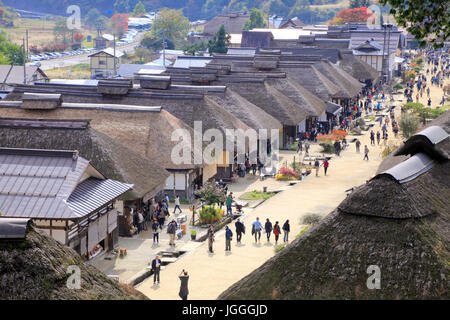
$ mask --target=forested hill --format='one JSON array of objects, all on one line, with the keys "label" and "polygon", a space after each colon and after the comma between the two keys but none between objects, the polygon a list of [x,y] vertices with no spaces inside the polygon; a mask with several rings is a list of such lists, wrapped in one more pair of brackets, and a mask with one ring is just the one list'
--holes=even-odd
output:
[{"label": "forested hill", "polygon": [[[280,15],[286,17],[292,17],[296,16],[307,19],[308,13],[314,11],[319,20],[327,20],[336,14],[336,8],[321,10],[311,9],[309,5],[334,4],[343,0],[141,0],[147,11],[152,11],[165,7],[178,9],[182,9],[185,16],[187,16],[191,21],[199,19],[210,19],[217,14],[238,11],[245,9],[258,8],[267,13]],[[29,0],[25,1],[9,0],[0,0],[5,5],[20,9],[45,13],[61,15],[65,15],[68,5],[80,5],[82,15],[87,13],[91,8],[96,8],[104,15],[109,16],[117,12],[132,12],[139,0]]]}]

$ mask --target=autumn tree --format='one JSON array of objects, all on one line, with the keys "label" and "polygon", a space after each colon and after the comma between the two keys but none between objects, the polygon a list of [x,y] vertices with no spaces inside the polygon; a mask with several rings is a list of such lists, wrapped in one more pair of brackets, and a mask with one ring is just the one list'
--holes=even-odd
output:
[{"label": "autumn tree", "polygon": [[74,41],[78,43],[81,43],[84,37],[84,35],[82,33],[78,32],[76,33],[75,33],[74,37]]},{"label": "autumn tree", "polygon": [[120,38],[128,29],[128,18],[129,18],[128,14],[124,14],[116,13],[111,18],[111,22],[114,30],[116,34],[118,34]]},{"label": "autumn tree", "polygon": [[342,19],[343,23],[360,22],[367,22],[368,18],[374,14],[366,7],[362,7],[360,8],[348,9],[344,9],[340,11],[336,17]]}]

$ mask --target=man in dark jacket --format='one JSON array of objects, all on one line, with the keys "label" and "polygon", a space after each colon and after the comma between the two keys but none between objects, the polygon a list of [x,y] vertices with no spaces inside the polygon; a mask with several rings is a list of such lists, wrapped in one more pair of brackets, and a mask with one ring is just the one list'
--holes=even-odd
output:
[{"label": "man in dark jacket", "polygon": [[157,281],[159,285],[160,281],[160,275],[161,259],[160,261],[158,254],[152,261],[152,270],[154,274],[154,285],[156,282]]},{"label": "man in dark jacket", "polygon": [[245,235],[245,227],[243,223],[239,221],[241,220],[238,218],[235,224],[237,237],[237,242],[240,243],[241,241],[242,236],[243,232]]},{"label": "man in dark jacket", "polygon": [[272,224],[268,218],[266,220],[265,227],[265,231],[267,236],[267,240],[269,243],[271,234],[273,227],[272,229]]},{"label": "man in dark jacket", "polygon": [[231,251],[231,242],[233,234],[231,230],[227,225],[225,228],[225,232],[226,246],[225,251]]},{"label": "man in dark jacket", "polygon": [[175,238],[176,228],[176,223],[173,219],[172,221],[168,226],[167,233],[169,234],[170,238],[169,245],[174,246],[175,246],[175,241],[174,243]]},{"label": "man in dark jacket", "polygon": [[290,229],[289,220],[286,220],[285,225],[284,223],[282,230],[283,228],[284,234],[284,242],[288,242],[288,235],[290,231]]}]

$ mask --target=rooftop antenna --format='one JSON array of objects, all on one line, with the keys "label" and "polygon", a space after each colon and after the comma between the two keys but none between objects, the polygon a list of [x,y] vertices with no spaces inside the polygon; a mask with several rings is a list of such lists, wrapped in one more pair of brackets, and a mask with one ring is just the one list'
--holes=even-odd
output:
[{"label": "rooftop antenna", "polygon": [[24,76],[24,80],[23,81],[25,85],[27,83],[26,78],[26,57],[25,44],[25,40],[23,37],[22,41],[23,39],[23,64]]}]

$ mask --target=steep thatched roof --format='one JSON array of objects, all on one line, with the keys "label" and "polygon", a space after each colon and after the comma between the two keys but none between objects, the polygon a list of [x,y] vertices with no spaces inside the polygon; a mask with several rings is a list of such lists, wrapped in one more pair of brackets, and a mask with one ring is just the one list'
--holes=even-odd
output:
[{"label": "steep thatched roof", "polygon": [[285,79],[268,79],[267,82],[276,89],[292,100],[304,110],[306,110],[309,116],[313,116],[317,117],[322,115],[322,114],[326,109],[326,103],[318,97],[289,77]]},{"label": "steep thatched roof", "polygon": [[[0,146],[15,148],[45,149],[68,150],[78,150],[80,155],[84,158],[90,160],[92,165],[109,178],[134,185],[132,190],[120,198],[124,199],[149,198],[163,189],[165,181],[169,174],[164,168],[121,144],[109,136],[90,127],[79,129],[70,127],[70,120],[66,120],[68,126],[56,127],[43,125],[37,128],[31,119],[45,118],[47,122],[51,122],[49,115],[38,112],[21,112],[19,108],[17,113],[10,109],[5,112],[5,108],[0,108],[0,116],[9,118],[17,116],[25,120],[29,120],[27,124],[23,124],[19,126],[2,126],[0,133]],[[56,110],[51,113],[57,115],[59,119],[70,118],[69,114],[65,114],[60,110]]]},{"label": "steep thatched roof", "polygon": [[[14,240],[0,239],[0,278],[0,300],[113,300],[146,299],[142,294],[130,287],[125,287],[117,282],[108,278],[105,274],[93,266],[83,262],[80,256],[72,249],[60,243],[48,235],[36,231],[31,221],[24,239]],[[79,290],[71,289],[67,286],[68,275],[67,270],[69,265],[75,265],[80,268],[81,281]]]},{"label": "steep thatched roof", "polygon": [[64,103],[62,107],[52,110],[38,112],[3,106],[0,106],[0,116],[6,117],[41,118],[64,119],[75,119],[86,118],[91,119],[90,124],[93,128],[111,137],[119,143],[148,158],[159,167],[170,169],[188,169],[196,167],[192,164],[176,164],[171,161],[171,151],[178,142],[171,142],[171,136],[173,131],[179,129],[187,130],[193,139],[194,135],[191,127],[165,110],[155,111],[144,111],[130,110],[129,112],[115,111],[111,108],[105,108],[105,105],[94,105],[71,103]]},{"label": "steep thatched roof", "polygon": [[330,62],[322,60],[314,65],[319,71],[335,84],[337,85],[340,90],[337,97],[342,98],[355,98],[361,89],[363,85],[356,79],[339,67]]},{"label": "steep thatched roof", "polygon": [[209,21],[204,25],[204,34],[215,35],[221,26],[224,25],[225,31],[231,34],[238,34],[242,33],[242,30],[247,20],[249,19],[250,15],[248,12],[244,11],[245,12],[238,12],[227,14],[219,14]]},{"label": "steep thatched roof", "polygon": [[237,82],[232,80],[229,82],[218,82],[228,85],[226,86],[266,112],[279,121],[284,125],[297,125],[306,118],[308,114],[306,110],[302,108],[292,100],[276,89],[263,81],[253,81]]},{"label": "steep thatched roof", "polygon": [[312,64],[308,63],[303,64],[296,64],[295,67],[289,68],[279,68],[279,70],[287,72],[288,76],[295,81],[325,101],[329,101],[332,97],[336,97],[341,89],[323,74]]},{"label": "steep thatched roof", "polygon": [[355,78],[362,82],[370,80],[374,83],[378,81],[379,75],[378,71],[377,71],[367,63],[356,57],[351,53],[342,54],[342,58],[339,62],[339,66],[344,70]]},{"label": "steep thatched roof", "polygon": [[214,94],[208,95],[208,98],[215,101],[222,107],[231,113],[247,125],[255,130],[262,129],[278,129],[282,128],[280,121],[249,101],[230,89],[227,89],[224,94]]},{"label": "steep thatched roof", "polygon": [[[449,160],[434,163],[431,168],[421,173],[412,180],[400,183],[387,175],[380,175],[359,187],[350,195],[329,215],[256,270],[222,293],[219,299],[450,299],[449,281],[450,269],[448,262],[450,258],[450,163]],[[375,266],[380,268],[380,289],[374,290],[367,287],[371,273],[369,266]],[[441,147],[450,150],[450,144],[446,142]]]}]

